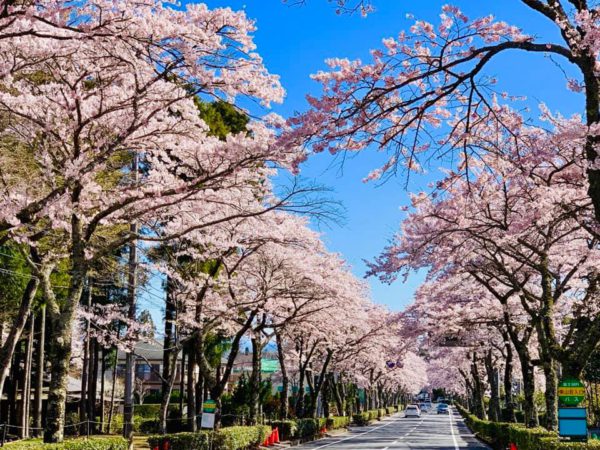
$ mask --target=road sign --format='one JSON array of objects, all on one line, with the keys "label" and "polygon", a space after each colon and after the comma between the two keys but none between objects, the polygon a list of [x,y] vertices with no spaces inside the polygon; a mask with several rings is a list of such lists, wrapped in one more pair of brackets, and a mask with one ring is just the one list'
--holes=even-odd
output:
[{"label": "road sign", "polygon": [[211,399],[207,399],[207,400],[203,402],[203,408],[202,406],[203,413],[214,413],[216,410],[216,403],[215,401]]},{"label": "road sign", "polygon": [[558,413],[558,420],[559,436],[564,437],[568,437],[574,439],[587,439],[588,430],[587,429],[587,412],[586,408],[559,408]]},{"label": "road sign", "polygon": [[214,428],[215,418],[215,414],[213,413],[209,413],[203,412],[201,418],[201,428],[207,428],[212,429]]},{"label": "road sign", "polygon": [[585,398],[585,385],[581,381],[577,379],[572,378],[570,379],[565,379],[560,382],[558,390],[558,395],[560,403],[566,406],[578,406]]}]

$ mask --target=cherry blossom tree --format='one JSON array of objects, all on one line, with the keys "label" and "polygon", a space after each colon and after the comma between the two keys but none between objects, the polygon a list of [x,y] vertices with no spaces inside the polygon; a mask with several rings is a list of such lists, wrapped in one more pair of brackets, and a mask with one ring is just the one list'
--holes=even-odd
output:
[{"label": "cherry blossom tree", "polygon": [[282,99],[283,91],[276,78],[266,71],[252,41],[253,24],[241,13],[192,4],[182,11],[159,2],[115,2],[73,4],[26,2],[2,2],[0,19],[1,75],[3,86],[0,109],[3,120],[2,137],[28,149],[34,180],[30,189],[19,190],[9,183],[0,195],[2,207],[1,228],[14,240],[35,246],[49,229],[64,243],[71,264],[70,281],[66,302],[58,303],[47,274],[31,266],[47,297],[52,321],[51,351],[52,371],[45,441],[54,443],[63,439],[65,393],[71,340],[71,326],[89,269],[95,262],[136,239],[167,240],[214,224],[261,213],[283,202],[272,197],[267,178],[275,172],[273,163],[289,166],[298,155],[275,148],[272,121],[248,123],[248,131],[222,139],[210,135],[193,101],[194,96],[219,97],[232,101],[238,96],[249,96],[265,104]]},{"label": "cherry blossom tree", "polygon": [[[328,59],[329,70],[312,75],[322,85],[323,93],[317,97],[308,97],[310,110],[290,120],[296,130],[287,136],[286,142],[308,142],[314,152],[360,151],[370,146],[391,152],[388,162],[368,175],[366,179],[375,179],[395,172],[399,167],[411,170],[419,170],[423,161],[433,154],[440,155],[458,151],[464,155],[463,170],[468,171],[469,161],[485,151],[470,139],[480,126],[494,124],[519,138],[518,125],[497,114],[497,99],[512,99],[509,93],[497,92],[494,77],[488,69],[497,56],[516,51],[551,55],[578,70],[580,78],[566,80],[566,88],[584,95],[585,103],[580,122],[587,130],[577,153],[587,162],[588,193],[593,203],[596,220],[600,217],[600,173],[596,166],[598,138],[596,130],[600,115],[597,36],[600,18],[597,2],[582,0],[515,0],[554,26],[557,32],[557,39],[544,40],[529,32],[495,19],[492,15],[471,19],[457,7],[449,5],[443,7],[438,25],[417,19],[409,31],[401,31],[397,36],[383,39],[383,47],[371,50],[371,62],[338,58]],[[354,1],[340,1],[340,11],[370,10],[377,2]],[[544,66],[538,65],[542,79]]]},{"label": "cherry blossom tree", "polygon": [[[530,366],[526,349],[534,332],[538,344],[539,364],[544,369],[549,428],[556,427],[556,363],[560,361],[564,373],[578,376],[598,342],[596,315],[592,312],[592,320],[581,321],[581,311],[595,311],[597,303],[596,286],[597,245],[595,235],[586,224],[591,208],[586,196],[585,166],[577,152],[578,145],[586,138],[573,139],[571,121],[559,121],[563,125],[545,133],[536,128],[521,127],[522,140],[516,141],[492,130],[473,138],[487,141],[489,147],[502,148],[506,156],[492,152],[482,158],[481,164],[472,166],[474,178],[466,179],[452,173],[440,184],[445,191],[438,199],[420,195],[413,198],[416,211],[404,223],[397,242],[391,245],[372,268],[390,281],[403,269],[427,267],[432,277],[437,278],[463,274],[487,291],[502,306],[506,328],[520,357],[523,369]],[[510,318],[516,308],[524,312],[528,319],[526,325]],[[583,327],[585,336],[578,333],[579,327]],[[580,359],[571,355],[582,352]]]}]

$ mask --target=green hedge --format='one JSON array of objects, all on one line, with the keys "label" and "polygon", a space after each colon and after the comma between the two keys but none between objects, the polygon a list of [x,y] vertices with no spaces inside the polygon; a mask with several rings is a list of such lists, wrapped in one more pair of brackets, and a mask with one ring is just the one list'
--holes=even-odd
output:
[{"label": "green hedge", "polygon": [[143,404],[141,405],[134,405],[134,414],[140,416],[144,418],[158,418],[159,413],[160,409],[160,404]]},{"label": "green hedge", "polygon": [[319,435],[322,428],[333,429],[346,428],[351,422],[351,417],[334,416],[326,419],[322,418],[315,419],[309,418],[292,420],[276,421],[271,421],[271,428],[279,428],[279,436],[281,440],[289,440],[314,437]]},{"label": "green hedge", "polygon": [[95,437],[87,439],[78,439],[68,440],[59,444],[45,444],[39,439],[24,440],[6,443],[4,447],[13,450],[31,450],[35,449],[50,450],[127,450],[128,446],[127,441],[121,437]]},{"label": "green hedge", "polygon": [[306,418],[302,419],[296,419],[297,429],[297,438],[311,438],[319,435],[322,428],[326,427],[327,419],[323,418]]},{"label": "green hedge", "polygon": [[280,440],[291,440],[297,438],[298,434],[298,426],[296,420],[280,420],[271,422],[271,428],[279,428],[279,434]]},{"label": "green hedge", "polygon": [[479,419],[462,408],[457,405],[457,408],[464,418],[466,423],[473,432],[480,438],[488,443],[496,450],[503,450],[507,448],[510,443],[514,443],[519,450],[583,450],[587,449],[592,450],[600,450],[600,441],[590,441],[587,443],[581,443],[561,442],[556,434],[540,427],[536,428],[527,428],[521,424],[494,422]]},{"label": "green hedge", "polygon": [[386,415],[386,409],[378,409],[376,410],[371,410],[360,413],[353,415],[353,423],[358,426],[364,426],[369,424],[372,420],[380,419]]},{"label": "green hedge", "polygon": [[163,449],[163,442],[168,441],[172,450],[215,450],[244,450],[256,447],[262,443],[271,432],[271,426],[234,426],[220,429],[216,431],[202,431],[194,433],[185,432],[183,433],[169,434],[162,436],[152,436],[148,438],[148,442],[151,448],[158,447]]},{"label": "green hedge", "polygon": [[327,429],[336,429],[345,428],[349,426],[351,422],[351,417],[345,416],[334,416],[327,419]]}]

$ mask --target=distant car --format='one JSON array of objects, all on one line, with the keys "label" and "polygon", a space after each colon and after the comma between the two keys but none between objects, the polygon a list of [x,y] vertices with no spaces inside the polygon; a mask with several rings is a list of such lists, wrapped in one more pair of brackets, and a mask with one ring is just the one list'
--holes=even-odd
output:
[{"label": "distant car", "polygon": [[405,412],[404,417],[421,417],[421,411],[418,405],[408,405],[406,408]]},{"label": "distant car", "polygon": [[444,403],[440,403],[437,407],[437,414],[448,414],[449,412],[449,407],[448,405]]},{"label": "distant car", "polygon": [[422,403],[418,405],[421,411],[426,413],[430,411],[431,407],[432,407],[430,403]]}]

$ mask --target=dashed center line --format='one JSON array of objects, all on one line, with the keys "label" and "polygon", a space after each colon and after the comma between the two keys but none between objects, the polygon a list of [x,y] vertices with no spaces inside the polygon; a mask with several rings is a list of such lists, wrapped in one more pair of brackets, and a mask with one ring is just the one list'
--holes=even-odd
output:
[{"label": "dashed center line", "polygon": [[365,432],[354,435],[338,441],[333,442],[317,447],[313,449],[316,450],[331,446],[332,445],[338,444],[345,441],[357,438],[358,437],[372,432],[376,430],[390,425],[397,422],[397,420],[392,420],[385,424],[374,428]]},{"label": "dashed center line", "polygon": [[389,450],[390,447],[396,444],[401,440],[408,436],[414,431],[415,431],[417,427],[423,423],[424,419],[423,417],[421,420],[421,421],[406,433],[397,439],[388,446],[382,449],[383,450]]}]

